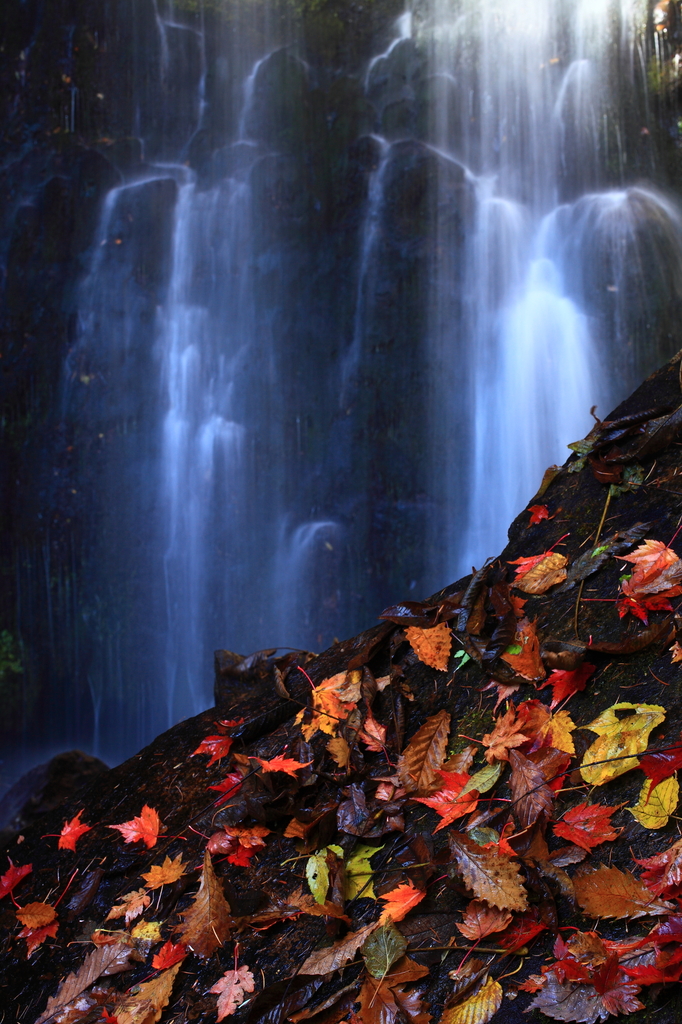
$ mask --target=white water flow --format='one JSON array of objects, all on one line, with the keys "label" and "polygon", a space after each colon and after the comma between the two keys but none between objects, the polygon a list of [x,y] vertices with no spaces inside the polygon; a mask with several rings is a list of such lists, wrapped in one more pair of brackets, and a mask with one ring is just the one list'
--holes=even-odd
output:
[{"label": "white water flow", "polygon": [[[634,386],[643,370],[641,332],[649,318],[649,293],[662,283],[678,295],[682,276],[682,237],[678,209],[652,189],[627,187],[631,173],[621,116],[638,64],[646,5],[635,0],[491,0],[484,8],[473,0],[444,0],[436,6],[434,58],[439,76],[447,76],[451,86],[434,115],[437,144],[465,164],[474,181],[476,208],[470,233],[464,291],[466,343],[470,353],[468,388],[471,437],[467,471],[469,508],[465,541],[450,543],[447,578],[469,571],[504,547],[506,528],[534,494],[548,465],[566,460],[566,445],[589,431],[591,405],[603,416]],[[461,392],[450,399],[460,405],[466,399]],[[449,484],[451,495],[462,479]]]}]

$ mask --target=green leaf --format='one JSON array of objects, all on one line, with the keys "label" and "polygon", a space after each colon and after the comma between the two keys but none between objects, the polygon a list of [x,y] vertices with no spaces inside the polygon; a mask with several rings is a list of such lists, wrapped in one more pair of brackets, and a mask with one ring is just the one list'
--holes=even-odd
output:
[{"label": "green leaf", "polygon": [[361,950],[368,971],[374,978],[384,978],[394,963],[403,955],[407,947],[407,941],[392,922],[376,929],[365,941]]},{"label": "green leaf", "polygon": [[487,765],[474,774],[467,783],[459,795],[460,799],[466,793],[476,790],[481,794],[488,792],[497,782],[504,769],[504,762],[497,762],[491,765]]},{"label": "green leaf", "polygon": [[522,650],[522,646],[519,644],[511,644],[505,648],[504,653],[515,655],[521,654]]},{"label": "green leaf", "polygon": [[318,904],[325,904],[329,883],[329,869],[326,862],[327,853],[329,849],[343,858],[343,849],[335,844],[320,850],[310,856],[306,864],[306,877],[312,894]]},{"label": "green leaf", "polygon": [[587,462],[586,457],[582,457],[577,460],[573,463],[568,466],[568,473],[576,473],[581,472],[584,468]]},{"label": "green leaf", "polygon": [[377,846],[372,846],[365,844],[359,844],[345,863],[345,899],[352,899],[359,895],[373,899],[376,899],[372,878],[372,870],[370,864],[370,860],[373,855],[383,849],[385,845]]},{"label": "green leaf", "polygon": [[608,550],[609,545],[603,545],[596,548],[590,553],[590,558],[598,557],[597,556]]},{"label": "green leaf", "polygon": [[484,846],[486,843],[491,842],[498,843],[500,838],[499,833],[494,829],[487,827],[475,827],[467,831],[467,835],[480,846]]}]

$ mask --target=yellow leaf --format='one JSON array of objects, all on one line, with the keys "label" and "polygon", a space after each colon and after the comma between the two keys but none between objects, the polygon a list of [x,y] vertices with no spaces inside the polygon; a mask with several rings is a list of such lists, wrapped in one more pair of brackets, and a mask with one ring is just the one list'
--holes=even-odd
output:
[{"label": "yellow leaf", "polygon": [[346,900],[352,899],[359,895],[372,899],[376,899],[372,878],[372,869],[369,862],[372,856],[384,848],[384,846],[372,846],[365,844],[359,844],[345,863],[345,888],[344,895]]},{"label": "yellow leaf", "polygon": [[679,799],[679,784],[676,774],[652,787],[652,779],[646,779],[639,796],[638,804],[633,808],[628,808],[630,812],[639,822],[642,826],[648,829],[656,829],[664,827],[668,822],[669,817],[676,810]]},{"label": "yellow leaf", "polygon": [[153,865],[148,873],[144,873],[140,876],[145,880],[145,888],[152,889],[158,888],[163,885],[172,883],[179,879],[185,872],[181,855],[178,855],[175,859],[171,860],[167,855],[162,865]]},{"label": "yellow leaf", "polygon": [[477,993],[458,1005],[444,1011],[439,1024],[487,1024],[500,1007],[503,995],[503,990],[500,984],[490,978]]},{"label": "yellow leaf", "polygon": [[141,984],[135,992],[125,996],[122,1002],[116,1005],[114,1011],[118,1024],[155,1024],[160,1018],[164,1009],[168,1003],[175,978],[182,964],[178,963],[169,969],[162,972],[149,982]]},{"label": "yellow leaf", "polygon": [[133,927],[130,935],[135,939],[155,943],[162,939],[159,921],[142,921]]},{"label": "yellow leaf", "polygon": [[[656,705],[621,702],[606,709],[590,724],[583,727],[598,734],[598,738],[586,751],[580,770],[583,779],[590,785],[600,785],[612,780],[638,765],[637,756],[625,757],[623,755],[637,755],[646,751],[650,731],[665,720],[665,708]],[[616,713],[620,711],[631,712],[620,719]],[[594,764],[614,758],[623,758],[604,764]]]},{"label": "yellow leaf", "polygon": [[[301,727],[301,732],[308,743],[314,734],[321,731],[331,736],[335,736],[340,721],[347,719],[350,711],[355,707],[355,703],[341,701],[334,690],[325,688],[325,684],[332,680],[327,680],[312,690],[312,718],[307,722],[302,721],[307,710],[300,711],[295,720]],[[345,672],[339,675],[345,676]]]},{"label": "yellow leaf", "polygon": [[576,752],[571,734],[576,727],[570,716],[569,712],[565,710],[561,710],[551,716],[545,725],[541,729],[539,734],[543,736],[548,735],[551,746],[572,755]]},{"label": "yellow leaf", "polygon": [[342,737],[336,737],[329,740],[326,747],[330,755],[339,768],[344,768],[348,766],[350,755],[350,748],[346,740]]},{"label": "yellow leaf", "polygon": [[568,559],[560,553],[550,553],[520,578],[514,581],[513,586],[529,594],[543,594],[551,587],[565,580],[567,576],[566,567]]}]

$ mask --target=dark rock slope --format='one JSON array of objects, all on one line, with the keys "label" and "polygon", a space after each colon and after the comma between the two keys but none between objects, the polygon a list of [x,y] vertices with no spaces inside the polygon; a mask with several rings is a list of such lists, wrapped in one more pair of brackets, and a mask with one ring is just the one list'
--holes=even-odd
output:
[{"label": "dark rock slope", "polygon": [[[359,1018],[366,1024],[429,1020],[457,1022],[494,1021],[546,1020],[539,1010],[523,1013],[533,1000],[558,1020],[595,1020],[630,1010],[632,1020],[671,1024],[681,1018],[678,973],[675,875],[651,869],[616,906],[621,879],[642,876],[639,860],[669,849],[678,836],[676,817],[647,828],[632,815],[645,777],[636,767],[610,781],[586,784],[578,769],[596,734],[584,728],[614,703],[616,722],[647,713],[641,705],[660,707],[648,749],[675,746],[681,729],[680,667],[671,656],[677,622],[674,566],[658,608],[619,618],[615,604],[626,562],[615,560],[649,538],[682,551],[677,533],[682,517],[679,357],[652,376],[612,416],[621,426],[601,426],[586,446],[593,460],[576,473],[577,452],[532,504],[546,507],[548,517],[531,526],[527,510],[511,525],[509,546],[485,572],[461,581],[421,605],[397,606],[380,624],[318,656],[267,653],[245,661],[222,651],[217,658],[216,707],[171,729],[130,760],[100,776],[83,799],[42,816],[5,850],[15,867],[33,866],[0,901],[0,1001],[6,1022],[117,1020],[123,1022],[216,1020],[218,995],[209,991],[236,963],[251,970],[255,988],[237,995],[234,1020],[258,1024],[308,1019],[320,1024]],[[552,549],[567,559],[568,578],[535,596],[513,586],[513,561]],[[578,804],[618,806],[588,855],[557,832],[557,821]],[[534,688],[551,669],[586,672],[594,666],[585,686],[548,720],[553,686]],[[474,941],[456,927],[474,895],[501,925],[467,957]],[[147,804],[163,823],[158,838],[126,842],[116,826],[140,816]],[[417,657],[419,634],[408,629],[436,630],[446,647],[444,671],[430,667]],[[88,959],[90,986],[69,982],[78,1002],[60,1009],[59,983]],[[109,950],[125,960],[127,946],[133,955],[124,972],[102,978],[92,951]],[[72,850],[56,848],[62,826],[79,812],[89,827]],[[111,909],[137,889],[150,897],[137,916],[108,919]],[[182,861],[183,875],[154,889],[147,875],[167,858]],[[506,716],[524,736],[490,746],[495,717]],[[157,959],[167,941],[187,947],[178,971]],[[414,903],[403,915],[385,896],[402,886]],[[261,764],[280,755],[299,763],[288,774]],[[220,736],[215,763],[197,749],[207,736]],[[531,641],[526,619],[537,634],[539,658],[518,662]],[[412,737],[428,722],[433,734],[420,756]],[[458,796],[467,777],[476,775],[481,798]],[[439,813],[419,800],[438,790],[447,783]],[[609,876],[590,905],[585,879]],[[339,946],[333,963],[309,958],[333,943]],[[564,966],[547,972],[544,989],[531,980],[559,958]],[[371,931],[384,905],[394,921]],[[634,938],[647,939],[637,954],[623,945]],[[311,717],[311,682],[320,718]],[[7,863],[2,893],[15,876]],[[95,946],[107,935],[121,946]],[[491,762],[488,782],[479,774]]]}]

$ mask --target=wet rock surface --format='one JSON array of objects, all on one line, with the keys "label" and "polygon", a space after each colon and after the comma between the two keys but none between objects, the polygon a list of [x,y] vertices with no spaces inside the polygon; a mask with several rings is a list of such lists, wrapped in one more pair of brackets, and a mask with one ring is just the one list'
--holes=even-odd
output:
[{"label": "wet rock surface", "polygon": [[[319,1007],[322,1022],[327,1000],[339,1010],[335,1022],[348,1015],[360,989],[360,958],[326,975],[304,974],[299,966],[313,952],[376,920],[378,903],[360,893],[344,905],[350,925],[341,921],[330,903],[327,918],[284,909],[300,887],[306,890],[307,855],[336,843],[348,857],[363,841],[382,845],[372,867],[377,892],[385,893],[409,879],[425,892],[419,907],[400,922],[412,960],[428,969],[416,986],[436,1021],[452,989],[451,973],[470,947],[455,926],[470,897],[448,868],[448,836],[462,821],[438,832],[436,812],[414,800],[383,803],[364,794],[369,781],[393,774],[398,756],[426,720],[446,711],[452,718],[447,748],[451,757],[492,729],[496,692],[487,688],[491,677],[519,687],[508,695],[517,708],[529,699],[549,705],[550,692],[512,675],[500,659],[478,660],[491,640],[491,624],[474,626],[470,576],[421,604],[392,609],[389,619],[317,656],[265,652],[246,660],[223,650],[216,655],[216,707],[169,730],[130,760],[100,776],[88,792],[44,815],[6,849],[16,866],[32,863],[32,873],[15,885],[14,896],[21,907],[38,900],[57,905],[58,932],[28,955],[8,896],[0,904],[0,1000],[22,1024],[34,1024],[63,977],[81,966],[95,929],[120,928],[144,960],[106,985],[102,1004],[114,1007],[117,992],[149,979],[161,942],[181,937],[182,919],[197,891],[208,836],[235,826],[270,829],[264,846],[239,866],[219,854],[212,859],[234,921],[230,938],[239,941],[239,962],[249,966],[256,980],[254,995],[237,1010],[234,1020],[251,1024],[279,1024],[298,1009]],[[561,651],[587,656],[596,668],[585,689],[572,695],[567,707],[575,726],[575,769],[593,737],[581,729],[616,702],[660,705],[666,722],[650,734],[649,750],[676,743],[682,727],[682,671],[669,652],[679,622],[676,611],[650,611],[650,629],[632,616],[620,619],[615,608],[623,562],[600,561],[582,589],[561,585],[537,595],[522,594],[549,666]],[[599,539],[646,523],[646,537],[677,547],[682,495],[679,432],[674,428],[651,455],[641,457],[643,483],[617,497],[588,468],[570,473],[578,458],[573,455],[540,499],[551,517],[530,526],[528,510],[514,521],[498,567],[511,582],[511,561],[556,548],[574,565]],[[508,995],[494,1019],[505,1024],[548,1019],[538,1012],[524,1013],[533,996],[515,985],[550,962],[558,920],[565,938],[573,927],[623,941],[647,932],[653,920],[599,922],[580,912],[554,880],[537,876],[537,852],[517,848],[532,908],[548,928],[519,953],[484,954]],[[364,704],[387,729],[377,751],[355,744],[347,770],[340,770],[326,749],[329,733],[313,731],[307,740],[295,718],[310,701],[310,686],[348,670],[364,680]],[[186,956],[162,1020],[215,1019],[216,1003],[209,990],[233,964],[234,946],[230,939],[209,956]],[[589,863],[639,872],[631,859],[655,856],[678,838],[674,818],[661,828],[644,828],[625,807],[613,815],[619,837],[592,850]],[[141,876],[166,857],[183,859],[187,873],[158,892],[137,922],[105,921],[113,905],[143,884]],[[680,358],[655,373],[611,416],[611,420],[680,406]],[[454,631],[455,642],[445,671],[427,667],[404,638],[408,621],[431,626],[439,613]],[[647,1007],[629,1016],[637,1024],[653,1019],[670,1024],[680,1019],[679,985],[657,985],[640,994]],[[152,850],[140,842],[125,844],[113,826],[134,819],[146,804],[155,807],[164,826]],[[636,802],[643,776],[636,770],[592,790],[591,798],[609,805]],[[91,830],[79,838],[75,851],[57,849],[56,833],[80,810]],[[223,760],[210,765],[196,750],[206,736],[232,736]],[[283,755],[300,762],[294,776],[259,772],[254,756],[266,760]],[[246,773],[238,793],[208,790],[238,768]],[[153,942],[128,935],[139,921],[157,921],[160,930]],[[508,815],[503,801],[484,825],[500,830]],[[359,725],[346,719],[338,734],[350,738]],[[464,648],[473,655],[463,667],[455,654]],[[429,934],[423,937],[409,922],[420,921]],[[463,628],[459,612],[468,607],[469,622]],[[418,866],[435,858],[433,873]],[[292,819],[304,839],[292,837]],[[556,800],[578,799],[568,790]],[[581,784],[574,772],[567,787]],[[636,433],[627,443],[642,445]]]}]

